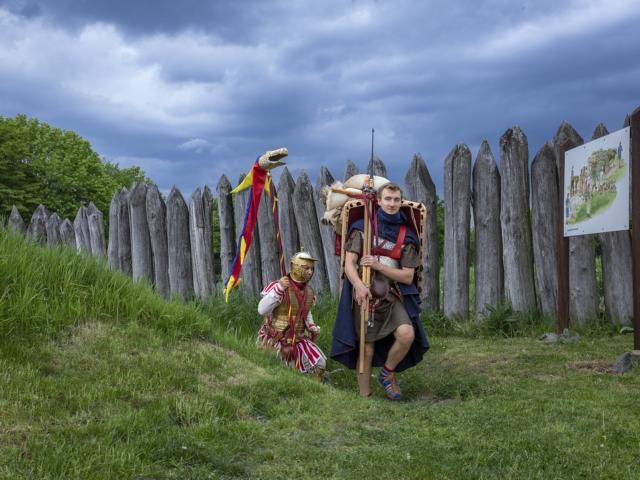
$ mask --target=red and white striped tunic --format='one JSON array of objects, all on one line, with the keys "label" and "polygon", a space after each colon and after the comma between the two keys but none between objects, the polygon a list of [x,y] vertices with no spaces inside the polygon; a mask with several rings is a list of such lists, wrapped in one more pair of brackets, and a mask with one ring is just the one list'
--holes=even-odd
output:
[{"label": "red and white striped tunic", "polygon": [[[273,334],[273,330],[269,328],[272,320],[272,313],[279,304],[283,301],[285,292],[280,286],[277,280],[268,284],[261,293],[262,298],[258,306],[258,312],[266,318],[258,333],[257,342],[259,346],[273,348],[278,354],[287,341],[287,336],[277,340]],[[303,373],[309,373],[318,368],[326,369],[326,356],[307,334],[296,337],[293,345],[294,349],[292,359],[285,363]],[[319,328],[315,324],[310,311],[304,321],[307,332],[314,336],[319,333]]]}]

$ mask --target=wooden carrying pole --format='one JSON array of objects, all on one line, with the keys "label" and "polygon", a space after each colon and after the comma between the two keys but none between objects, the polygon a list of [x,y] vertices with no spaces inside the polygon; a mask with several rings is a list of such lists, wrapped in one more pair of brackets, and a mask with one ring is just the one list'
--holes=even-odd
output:
[{"label": "wooden carrying pole", "polygon": [[[359,363],[359,373],[364,373],[364,357],[366,329],[369,312],[369,297],[365,297],[360,307]],[[364,220],[363,233],[364,239],[362,253],[363,257],[371,254],[372,233],[371,230],[371,219],[370,215],[372,211],[371,199],[365,197],[364,208]],[[363,266],[361,273],[363,283],[369,289],[371,280],[371,270],[369,266]],[[365,181],[365,185],[372,189],[373,179],[370,175]]]}]

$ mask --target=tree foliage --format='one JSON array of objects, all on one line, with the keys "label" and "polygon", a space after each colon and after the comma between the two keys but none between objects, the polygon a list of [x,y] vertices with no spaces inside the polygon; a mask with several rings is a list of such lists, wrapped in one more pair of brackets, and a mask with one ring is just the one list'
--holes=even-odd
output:
[{"label": "tree foliage", "polygon": [[19,115],[14,118],[0,117],[0,214],[8,215],[12,205],[16,205],[24,219],[28,221],[36,207],[41,204],[63,217],[73,218],[79,206],[93,202],[106,216],[113,194],[122,187],[129,187],[133,181],[149,181],[139,167],[121,168],[116,164],[100,158],[88,141],[73,132],[53,127],[36,119],[30,119],[23,115]]}]

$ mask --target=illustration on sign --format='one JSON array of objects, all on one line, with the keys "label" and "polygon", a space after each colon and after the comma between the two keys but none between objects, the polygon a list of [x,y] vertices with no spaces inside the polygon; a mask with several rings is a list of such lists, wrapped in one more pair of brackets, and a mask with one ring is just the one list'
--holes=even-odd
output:
[{"label": "illustration on sign", "polygon": [[628,127],[568,151],[565,155],[565,177],[564,236],[571,236],[629,229],[629,161],[630,131]]}]

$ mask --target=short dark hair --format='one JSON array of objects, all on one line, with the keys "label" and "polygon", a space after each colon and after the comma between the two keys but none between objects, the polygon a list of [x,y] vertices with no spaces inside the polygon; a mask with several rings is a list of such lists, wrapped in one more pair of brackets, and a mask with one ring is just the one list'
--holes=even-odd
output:
[{"label": "short dark hair", "polygon": [[401,198],[402,199],[403,198],[403,194],[402,190],[399,185],[393,182],[387,182],[379,187],[377,191],[377,197],[380,199],[382,196],[382,192],[385,190],[389,190],[393,192],[400,192]]}]

